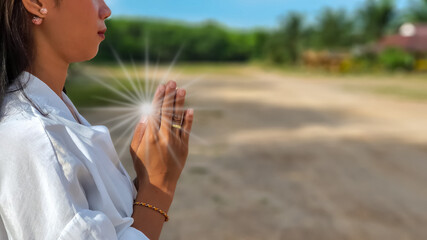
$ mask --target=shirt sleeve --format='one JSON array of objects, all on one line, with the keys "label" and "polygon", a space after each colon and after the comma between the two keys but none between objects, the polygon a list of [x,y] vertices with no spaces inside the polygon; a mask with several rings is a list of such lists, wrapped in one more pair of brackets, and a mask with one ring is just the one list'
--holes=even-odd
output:
[{"label": "shirt sleeve", "polygon": [[[130,226],[134,222],[129,219],[114,220],[122,224],[113,224],[112,220],[103,212],[92,209],[86,197],[87,185],[93,184],[88,177],[90,173],[83,163],[77,159],[64,164],[58,159],[54,148],[61,148],[65,146],[53,146],[45,132],[43,126],[35,121],[16,121],[0,125],[0,214],[8,239],[29,239],[94,240],[107,239],[116,240],[120,239],[139,240],[149,240],[142,232]],[[98,199],[101,205],[103,203],[102,199]]]},{"label": "shirt sleeve", "polygon": [[59,240],[91,239],[121,239],[125,240],[130,239],[148,239],[143,233],[136,229],[132,227],[127,228],[126,230],[122,232],[121,236],[118,238],[115,237],[117,234],[111,222],[102,212],[96,211],[84,210],[77,213],[65,227],[62,231]]}]

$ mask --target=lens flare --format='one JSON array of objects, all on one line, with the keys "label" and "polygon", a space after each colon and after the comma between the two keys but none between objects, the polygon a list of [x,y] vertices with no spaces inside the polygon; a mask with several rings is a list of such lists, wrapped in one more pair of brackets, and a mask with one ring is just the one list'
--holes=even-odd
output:
[{"label": "lens flare", "polygon": [[153,112],[153,108],[151,103],[149,102],[145,102],[141,104],[140,109],[140,113],[142,117],[143,115],[143,117],[151,115]]},{"label": "lens flare", "polygon": [[[155,109],[161,106],[153,106],[153,100],[155,91],[158,85],[165,84],[168,80],[172,80],[176,81],[179,87],[184,89],[203,79],[205,75],[201,76],[189,81],[182,86],[177,79],[178,74],[174,74],[172,71],[182,50],[180,49],[167,69],[165,74],[160,78],[157,77],[159,70],[159,60],[154,67],[154,71],[150,72],[151,67],[148,55],[149,49],[146,41],[144,69],[144,77],[141,77],[134,61],[131,61],[131,67],[125,65],[111,45],[110,46],[125,79],[117,78],[110,68],[102,71],[102,77],[98,76],[85,65],[77,64],[82,71],[82,74],[109,90],[116,96],[115,99],[98,96],[94,97],[110,104],[108,107],[101,107],[79,108],[85,111],[99,111],[106,115],[113,115],[111,119],[107,119],[97,124],[106,124],[112,134],[113,141],[118,153],[119,157],[123,158],[125,153],[129,153],[129,147],[133,136],[133,132],[137,123],[153,114]],[[193,131],[190,134],[190,139],[194,139],[203,144],[209,144],[206,140],[196,135]],[[186,95],[186,100],[197,95],[193,93]],[[192,106],[193,110],[209,110],[202,108]],[[170,146],[168,146],[172,156],[178,161]],[[133,77],[129,70],[132,69]],[[170,77],[173,73],[174,77]],[[182,127],[181,131],[185,131]],[[170,130],[174,135],[174,131]]]}]

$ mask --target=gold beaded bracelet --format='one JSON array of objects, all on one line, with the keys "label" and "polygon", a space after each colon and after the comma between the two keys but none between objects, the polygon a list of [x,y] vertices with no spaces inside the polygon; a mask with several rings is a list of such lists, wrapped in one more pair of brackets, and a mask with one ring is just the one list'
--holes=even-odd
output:
[{"label": "gold beaded bracelet", "polygon": [[153,209],[159,212],[165,216],[165,221],[166,223],[169,219],[168,215],[162,210],[158,208],[153,206],[153,205],[142,202],[138,202],[134,201],[133,205],[140,205],[148,207]]}]

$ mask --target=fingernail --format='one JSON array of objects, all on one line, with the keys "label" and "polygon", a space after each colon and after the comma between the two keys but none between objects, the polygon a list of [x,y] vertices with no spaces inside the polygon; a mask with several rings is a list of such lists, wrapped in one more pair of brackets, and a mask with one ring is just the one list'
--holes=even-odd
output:
[{"label": "fingernail", "polygon": [[169,88],[174,89],[176,88],[176,82],[172,81],[171,80],[168,84]]},{"label": "fingernail", "polygon": [[164,85],[160,85],[158,88],[158,92],[157,90],[158,94],[163,94],[163,93],[165,89],[164,90]]},{"label": "fingernail", "polygon": [[185,95],[186,91],[183,89],[182,89],[178,90],[179,97],[180,95],[181,97]]},{"label": "fingernail", "polygon": [[188,113],[189,115],[193,115],[194,113],[194,109],[189,109]]},{"label": "fingernail", "polygon": [[147,123],[148,117],[146,116],[142,116],[139,122],[141,123],[145,123],[143,124]]}]

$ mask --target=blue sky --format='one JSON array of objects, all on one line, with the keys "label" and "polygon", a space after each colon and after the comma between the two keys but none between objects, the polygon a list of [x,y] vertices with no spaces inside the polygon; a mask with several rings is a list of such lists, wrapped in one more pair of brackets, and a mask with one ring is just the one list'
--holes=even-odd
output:
[{"label": "blue sky", "polygon": [[[361,5],[365,0],[105,0],[112,10],[112,17],[127,15],[169,19],[190,22],[198,22],[210,19],[213,19],[231,27],[240,28],[262,27],[273,28],[277,26],[279,17],[291,11],[297,11],[305,14],[310,19],[325,7],[340,8],[344,8],[350,10],[354,9]],[[410,0],[396,0],[397,5],[401,8]]]}]

